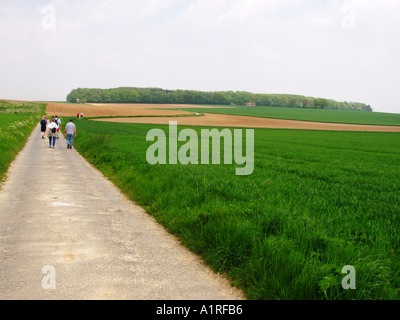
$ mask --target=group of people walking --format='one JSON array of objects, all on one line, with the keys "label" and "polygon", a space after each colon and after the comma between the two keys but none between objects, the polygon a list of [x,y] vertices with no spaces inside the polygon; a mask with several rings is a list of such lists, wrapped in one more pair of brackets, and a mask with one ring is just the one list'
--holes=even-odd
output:
[{"label": "group of people walking", "polygon": [[[52,117],[48,122],[46,116],[44,116],[40,123],[41,127],[42,139],[46,139],[46,135],[49,140],[49,148],[55,148],[56,142],[58,138],[59,133],[61,125],[61,121],[58,116]],[[72,149],[73,142],[76,135],[76,127],[72,120],[72,118],[65,128],[65,132],[67,140],[67,148]]]}]

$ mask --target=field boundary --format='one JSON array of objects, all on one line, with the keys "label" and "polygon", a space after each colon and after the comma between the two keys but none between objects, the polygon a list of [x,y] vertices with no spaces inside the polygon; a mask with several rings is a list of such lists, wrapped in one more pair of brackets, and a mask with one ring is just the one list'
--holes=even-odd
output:
[{"label": "field boundary", "polygon": [[[235,114],[223,112],[222,110],[231,109],[239,110],[243,108],[247,111],[251,109],[258,109],[257,111],[263,110],[271,108],[277,110],[279,109],[285,111],[291,110],[289,111],[294,112],[300,111],[311,112],[345,112],[359,115],[360,114],[368,114],[379,115],[384,114],[386,115],[390,113],[376,112],[368,112],[345,110],[327,109],[323,109],[313,108],[309,109],[289,108],[276,106],[264,107],[260,106],[256,107],[234,106],[236,107],[220,106],[215,106],[211,108],[214,109],[211,113],[215,114],[245,116],[261,118],[276,119],[286,120],[301,121],[311,122],[330,123],[344,124],[365,125],[393,126],[400,126],[400,115],[394,114],[392,115],[399,116],[399,124],[393,124],[375,123],[371,122],[369,123],[365,123],[358,121],[345,122],[337,120],[320,120],[304,119],[300,117],[284,116],[274,116],[273,114],[265,115],[260,115],[240,114],[242,113]],[[209,105],[208,107],[202,106],[197,107],[199,108],[191,108],[193,109],[197,109],[197,111],[206,113],[203,109],[207,108],[207,110],[211,109]],[[221,109],[221,111],[217,110],[215,109]]]},{"label": "field boundary", "polygon": [[[160,124],[165,123],[157,118],[165,118],[183,121],[182,118],[187,118],[184,122],[186,123],[189,118],[197,118],[197,120],[189,121],[187,125],[204,126],[244,127],[265,128],[296,129],[323,130],[396,132],[400,132],[400,125],[379,124],[388,121],[389,123],[396,122],[397,117],[390,120],[390,118],[381,118],[376,120],[377,124],[358,123],[355,123],[354,116],[365,116],[365,113],[358,111],[351,114],[353,118],[347,122],[329,121],[324,121],[325,116],[318,115],[317,117],[310,115],[315,118],[320,118],[323,120],[292,119],[298,115],[286,116],[271,116],[240,114],[231,114],[232,109],[239,109],[239,107],[227,106],[204,106],[181,104],[168,104],[164,105],[160,104],[87,104],[47,103],[46,113],[61,116],[76,117],[78,113],[83,113],[85,118],[96,119],[117,119],[128,118],[143,119],[139,121],[125,121],[127,122]],[[267,110],[263,107],[256,107],[257,109],[244,109],[239,111],[252,113]],[[225,113],[221,111],[214,112],[215,109],[222,110],[231,110]],[[343,118],[343,115],[340,111],[334,110],[336,112]],[[280,112],[280,110],[276,109],[272,112]],[[343,111],[343,113],[350,114],[349,111]],[[322,112],[330,110],[317,110]],[[282,113],[288,110],[282,109]],[[197,117],[201,115],[201,120]],[[143,120],[147,118],[153,120]],[[367,120],[373,122],[375,120]]]},{"label": "field boundary", "polygon": [[108,117],[99,119],[92,119],[95,121],[130,123],[163,124],[167,125],[171,121],[179,121],[179,125],[222,127],[255,128],[280,129],[320,130],[325,131],[355,131],[378,132],[400,132],[400,127],[394,126],[387,126],[352,124],[334,123],[294,120],[276,119],[260,117],[242,116],[219,114],[213,114],[205,113],[203,117],[159,117],[155,116],[151,117],[147,116],[137,117],[122,117],[114,118]]}]

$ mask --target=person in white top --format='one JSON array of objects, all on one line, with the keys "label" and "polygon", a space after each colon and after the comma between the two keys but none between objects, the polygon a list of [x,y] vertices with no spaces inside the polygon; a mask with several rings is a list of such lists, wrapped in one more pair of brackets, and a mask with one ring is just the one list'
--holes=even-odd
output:
[{"label": "person in white top", "polygon": [[74,141],[74,137],[76,137],[76,127],[72,119],[71,119],[69,123],[66,125],[65,130],[66,137],[67,141],[67,149],[72,149],[73,141]]},{"label": "person in white top", "polygon": [[58,127],[57,132],[57,139],[59,139],[59,133],[61,126],[62,122],[61,121],[56,114],[55,119],[55,121]]},{"label": "person in white top", "polygon": [[54,118],[52,118],[50,123],[47,128],[47,135],[49,139],[49,148],[53,148],[54,150],[56,142],[58,125],[56,123]]}]

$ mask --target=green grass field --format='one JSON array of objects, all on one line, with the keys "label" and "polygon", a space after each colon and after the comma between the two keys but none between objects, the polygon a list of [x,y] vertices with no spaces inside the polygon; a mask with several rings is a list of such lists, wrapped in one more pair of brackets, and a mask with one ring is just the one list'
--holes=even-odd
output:
[{"label": "green grass field", "polygon": [[[189,248],[203,257],[212,268],[227,275],[234,284],[244,289],[248,299],[400,299],[400,165],[400,133],[331,132],[261,129],[255,129],[255,169],[251,176],[235,176],[236,165],[149,165],[146,160],[146,150],[153,143],[145,141],[149,129],[162,128],[168,134],[168,126],[156,125],[106,123],[81,119],[77,124],[78,135],[75,145],[79,152],[98,168],[132,199],[142,206]],[[346,264],[356,268],[356,290],[343,290],[341,283],[345,275],[340,272]],[[195,128],[200,135],[200,128]]]},{"label": "green grass field", "polygon": [[181,110],[192,112],[226,114],[246,116],[262,117],[280,119],[296,120],[339,123],[356,124],[381,125],[400,126],[400,114],[396,114],[375,112],[368,112],[341,110],[314,109],[310,108],[295,108],[273,107],[251,107],[239,106],[227,108],[218,108],[216,105],[215,108],[202,108],[199,105],[199,108],[182,108]]},{"label": "green grass field", "polygon": [[18,153],[22,148],[33,129],[39,122],[44,113],[46,104],[31,103],[27,102],[12,102],[0,101],[0,181],[3,180],[10,164]]}]

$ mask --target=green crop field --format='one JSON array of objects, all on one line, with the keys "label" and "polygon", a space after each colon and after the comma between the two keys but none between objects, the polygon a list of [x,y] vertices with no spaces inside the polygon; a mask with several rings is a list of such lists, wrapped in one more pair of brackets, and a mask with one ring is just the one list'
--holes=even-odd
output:
[{"label": "green crop field", "polygon": [[0,180],[3,180],[10,164],[17,154],[22,148],[33,129],[37,125],[44,114],[45,104],[25,102],[12,102],[0,101]]},{"label": "green crop field", "polygon": [[[146,141],[147,132],[154,128],[162,128],[168,134],[168,126],[95,122],[84,119],[77,122],[78,135],[75,145],[79,152],[97,167],[125,193],[144,208],[194,252],[200,255],[214,269],[227,275],[235,286],[243,287],[248,299],[400,299],[400,293],[400,153],[400,133],[337,132],[255,129],[255,161],[253,175],[235,176],[236,165],[149,165],[146,160],[146,151],[152,143]],[[355,266],[357,288],[345,290],[342,286],[343,275],[342,268],[347,265]]]},{"label": "green crop field", "polygon": [[199,105],[199,108],[182,108],[181,110],[192,112],[225,114],[246,116],[261,117],[280,119],[297,120],[308,121],[327,122],[353,124],[376,125],[381,125],[400,126],[400,114],[396,114],[375,112],[369,112],[342,110],[313,109],[307,108],[264,107],[262,106],[255,107],[235,106],[237,107],[228,106],[231,108],[218,108],[218,106],[214,106],[214,108],[202,108]]}]

